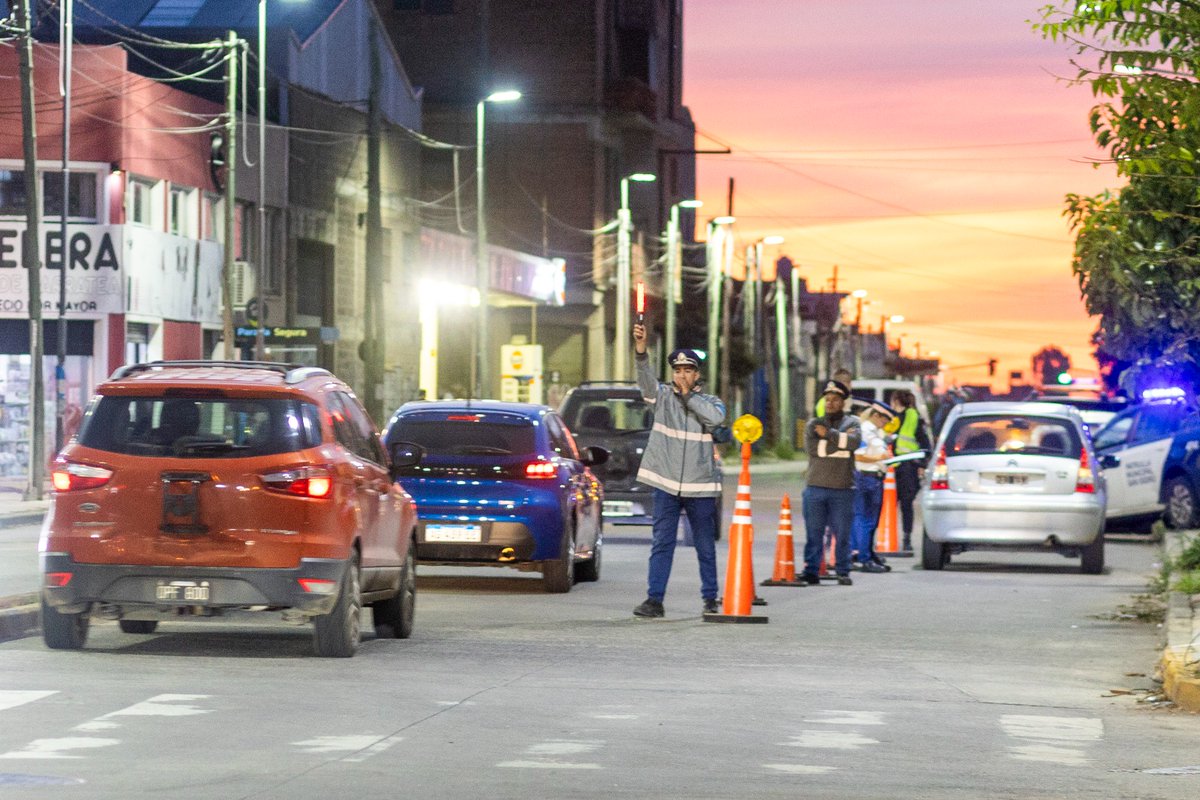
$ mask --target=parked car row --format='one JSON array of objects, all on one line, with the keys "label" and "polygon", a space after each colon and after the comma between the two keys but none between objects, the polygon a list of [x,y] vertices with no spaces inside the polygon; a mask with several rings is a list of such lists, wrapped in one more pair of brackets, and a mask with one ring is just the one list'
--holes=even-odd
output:
[{"label": "parked car row", "polygon": [[487,564],[541,571],[547,592],[568,592],[576,581],[598,581],[601,571],[604,488],[591,470],[609,457],[602,447],[579,447],[558,413],[545,406],[487,401],[413,402],[396,411],[382,437],[349,387],[324,369],[255,362],[174,361],[125,366],[99,387],[76,437],[61,451],[52,468],[53,500],[40,537],[42,627],[45,644],[54,649],[81,649],[93,618],[117,620],[123,632],[149,634],[165,619],[216,617],[233,610],[282,611],[288,618],[312,623],[315,651],[322,656],[349,657],[358,647],[360,610],[370,606],[377,635],[405,638],[413,633],[417,564]]}]

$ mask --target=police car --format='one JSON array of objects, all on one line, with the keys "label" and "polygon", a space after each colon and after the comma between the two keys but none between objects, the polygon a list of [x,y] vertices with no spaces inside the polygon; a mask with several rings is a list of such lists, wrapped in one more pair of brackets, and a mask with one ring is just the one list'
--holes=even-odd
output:
[{"label": "police car", "polygon": [[1200,419],[1180,389],[1150,389],[1143,394],[1143,402],[1120,412],[1093,435],[1093,442],[1107,483],[1107,504],[1106,519],[1110,527],[1134,523],[1143,528],[1161,515],[1170,527],[1187,528],[1197,524],[1200,507]]}]

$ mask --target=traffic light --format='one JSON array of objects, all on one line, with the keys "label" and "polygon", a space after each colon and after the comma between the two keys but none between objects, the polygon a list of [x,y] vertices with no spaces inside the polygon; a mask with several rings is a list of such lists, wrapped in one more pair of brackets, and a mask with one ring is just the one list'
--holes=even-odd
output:
[{"label": "traffic light", "polygon": [[988,375],[993,377],[995,374],[997,363],[997,359],[989,359],[987,363]]},{"label": "traffic light", "polygon": [[1072,375],[1068,372],[1064,372],[1057,373],[1056,379],[1056,383],[1060,385],[1068,385],[1072,384],[1074,380]]},{"label": "traffic light", "polygon": [[224,184],[221,174],[226,166],[226,144],[224,132],[216,131],[210,135],[210,149],[209,168],[214,188],[219,192],[223,190]]}]

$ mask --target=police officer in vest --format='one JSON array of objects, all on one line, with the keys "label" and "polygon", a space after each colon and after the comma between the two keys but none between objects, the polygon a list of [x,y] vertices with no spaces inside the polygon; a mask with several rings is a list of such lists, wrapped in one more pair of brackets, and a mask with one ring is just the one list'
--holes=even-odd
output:
[{"label": "police officer in vest", "polygon": [[893,393],[891,405],[897,416],[885,430],[895,430],[896,438],[893,444],[894,455],[899,456],[924,451],[924,458],[897,463],[895,470],[897,498],[902,522],[903,534],[901,552],[912,552],[912,532],[914,524],[914,514],[913,503],[920,489],[920,485],[932,446],[923,421],[916,407],[915,395],[910,391],[901,390]]},{"label": "police officer in vest", "polygon": [[654,423],[636,480],[653,488],[653,531],[649,567],[647,599],[633,610],[636,617],[664,617],[663,601],[672,565],[680,513],[686,513],[691,527],[699,565],[703,613],[717,613],[717,574],[715,540],[717,528],[717,499],[722,490],[715,462],[711,429],[724,421],[726,410],[719,397],[701,392],[699,356],[691,349],[676,349],[668,358],[674,375],[671,384],[659,382],[647,354],[645,326],[636,323],[633,330],[637,379],[643,398],[654,407]]}]

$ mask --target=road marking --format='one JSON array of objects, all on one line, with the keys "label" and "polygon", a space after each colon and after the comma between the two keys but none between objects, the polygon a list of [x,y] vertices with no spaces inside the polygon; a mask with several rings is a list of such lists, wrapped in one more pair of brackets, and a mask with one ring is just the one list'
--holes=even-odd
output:
[{"label": "road marking", "polygon": [[803,719],[804,722],[821,724],[844,725],[884,725],[884,712],[863,711],[827,710],[815,712],[819,715],[827,715],[822,717]]},{"label": "road marking", "polygon": [[1003,715],[1000,720],[1000,725],[1006,734],[1016,739],[1029,742],[1009,746],[1009,754],[1013,759],[1058,764],[1066,766],[1086,766],[1091,762],[1085,745],[1103,740],[1103,721],[1096,718],[1017,715]]},{"label": "road marking", "polygon": [[119,744],[121,740],[89,737],[66,737],[61,738],[35,739],[20,750],[12,751],[0,754],[0,759],[71,759],[82,758],[82,756],[66,754],[71,750],[99,748]]},{"label": "road marking", "polygon": [[57,693],[57,690],[0,690],[0,711],[5,710],[36,701]]},{"label": "road marking", "polygon": [[801,747],[819,749],[859,749],[864,746],[879,743],[878,740],[863,736],[857,733],[851,732],[816,730],[804,730],[798,735],[792,734],[792,741],[778,743],[785,746]]},{"label": "road marking", "polygon": [[403,740],[402,736],[397,734],[384,738],[380,739],[362,751],[346,757],[341,760],[345,762],[356,763],[365,761],[369,758],[384,752],[397,743]]},{"label": "road marking", "polygon": [[346,735],[342,736],[323,736],[303,741],[293,742],[292,745],[300,748],[309,754],[328,754],[338,752],[357,752],[371,747],[377,743],[384,740],[378,735]]},{"label": "road marking", "polygon": [[112,720],[117,717],[128,716],[157,716],[174,717],[196,715],[211,713],[211,709],[202,709],[190,704],[190,701],[205,699],[210,695],[176,694],[161,694],[122,709],[103,715],[92,720],[75,726],[74,730],[87,732],[116,729],[120,727],[120,723]]},{"label": "road marking", "polygon": [[496,765],[503,768],[591,770],[602,768],[598,763],[562,761],[557,758],[565,756],[575,756],[596,751],[605,745],[605,741],[587,740],[550,740],[529,746],[525,752],[527,758],[523,759],[501,762]]},{"label": "road marking", "polygon": [[790,774],[803,775],[818,775],[831,773],[837,769],[835,767],[827,766],[818,766],[794,764],[763,764],[764,768],[770,769]]},{"label": "road marking", "polygon": [[629,720],[638,719],[639,715],[633,714],[590,714],[591,717],[596,719],[611,720]]}]

